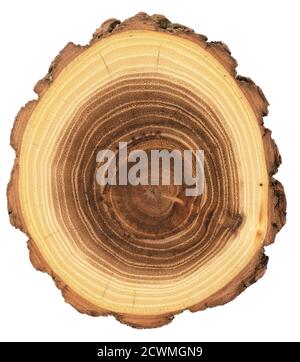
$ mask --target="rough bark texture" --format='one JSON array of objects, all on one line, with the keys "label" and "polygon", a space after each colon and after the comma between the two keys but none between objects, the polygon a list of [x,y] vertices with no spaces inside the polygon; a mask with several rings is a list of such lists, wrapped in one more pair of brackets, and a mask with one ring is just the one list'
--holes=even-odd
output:
[{"label": "rough bark texture", "polygon": [[[8,196],[8,207],[11,223],[29,236],[28,247],[32,264],[38,270],[48,273],[53,279],[57,286],[61,290],[66,302],[70,304],[79,311],[94,316],[114,315],[121,322],[139,328],[148,328],[161,326],[172,321],[174,315],[188,309],[193,312],[226,303],[234,298],[263,275],[266,269],[268,257],[264,255],[264,247],[272,243],[277,233],[285,223],[286,203],[284,191],[281,183],[273,178],[281,162],[281,158],[276,145],[271,136],[271,131],[264,127],[263,118],[268,112],[268,103],[261,89],[250,79],[237,75],[236,70],[237,62],[232,56],[227,46],[221,42],[208,42],[205,36],[197,34],[191,29],[182,25],[172,23],[162,15],[149,16],[144,13],[140,13],[135,16],[122,22],[115,19],[111,19],[105,22],[94,33],[89,45],[85,46],[80,46],[69,43],[52,62],[47,75],[34,86],[39,99],[28,102],[17,115],[11,136],[11,144],[16,153],[16,158],[7,192]],[[269,177],[269,185],[260,184],[261,188],[268,188],[268,225],[263,244],[252,259],[228,284],[205,299],[191,305],[186,308],[181,308],[164,313],[160,312],[151,315],[138,313],[118,312],[103,308],[85,299],[64,282],[60,275],[53,271],[41,253],[26,224],[23,215],[20,200],[19,177],[19,160],[24,132],[34,110],[63,70],[78,56],[104,39],[129,30],[155,31],[186,39],[193,42],[207,51],[221,63],[235,81],[246,97],[256,116],[257,122],[260,129],[264,148],[266,167]],[[234,234],[233,217],[228,222]],[[208,216],[207,225],[211,222]],[[241,224],[236,224],[238,230]]]}]

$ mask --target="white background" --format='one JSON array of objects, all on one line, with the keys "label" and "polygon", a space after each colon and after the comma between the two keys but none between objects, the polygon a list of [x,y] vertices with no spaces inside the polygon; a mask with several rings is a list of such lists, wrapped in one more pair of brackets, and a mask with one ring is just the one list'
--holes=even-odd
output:
[{"label": "white background", "polygon": [[[160,0],[54,1],[11,0],[0,2],[0,29],[1,45],[0,68],[1,154],[1,188],[0,291],[0,340],[43,341],[158,341],[256,341],[299,340],[300,274],[300,250],[299,155],[300,135],[299,122],[300,84],[299,69],[300,63],[299,38],[300,34],[298,1],[266,1]],[[269,115],[265,120],[266,126],[272,129],[283,158],[283,163],[277,176],[285,187],[288,200],[288,222],[277,238],[275,244],[266,249],[270,259],[266,275],[232,302],[224,306],[193,314],[187,311],[177,317],[170,325],[150,330],[137,330],[121,324],[112,317],[93,318],[79,313],[65,303],[48,275],[35,271],[29,262],[25,236],[9,224],[6,203],[6,188],[15,153],[9,146],[9,137],[14,118],[20,107],[35,96],[32,90],[35,82],[44,76],[52,59],[68,41],[83,44],[87,43],[95,29],[106,19],[113,17],[123,20],[140,11],[164,14],[171,20],[188,26],[208,36],[209,40],[221,40],[229,45],[233,55],[239,62],[238,70],[239,74],[251,77],[264,91],[270,103]]]}]

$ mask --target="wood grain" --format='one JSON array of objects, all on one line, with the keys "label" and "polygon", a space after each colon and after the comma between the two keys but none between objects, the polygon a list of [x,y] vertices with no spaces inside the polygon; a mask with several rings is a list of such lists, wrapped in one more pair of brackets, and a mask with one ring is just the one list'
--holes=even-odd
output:
[{"label": "wood grain", "polygon": [[[11,137],[11,143],[17,155],[8,189],[8,205],[11,223],[27,234],[31,262],[37,269],[51,274],[66,301],[81,312],[93,315],[113,315],[122,322],[135,327],[157,327],[170,322],[175,314],[187,309],[193,312],[228,302],[264,274],[268,259],[264,254],[264,247],[273,242],[276,234],[284,224],[286,203],[282,185],[273,178],[281,162],[280,155],[269,130],[263,126],[263,116],[267,115],[268,103],[261,90],[250,79],[236,75],[237,63],[224,43],[208,42],[206,38],[179,24],[173,24],[163,16],[141,13],[123,22],[114,19],[107,20],[95,33],[88,46],[80,46],[69,43],[53,61],[48,73],[34,88],[39,98],[26,104],[17,115]],[[143,186],[110,186],[101,191],[95,180],[97,150],[116,149],[119,141],[127,141],[130,150],[173,149],[203,149],[205,153],[205,191],[200,197],[186,197],[183,186]]]}]

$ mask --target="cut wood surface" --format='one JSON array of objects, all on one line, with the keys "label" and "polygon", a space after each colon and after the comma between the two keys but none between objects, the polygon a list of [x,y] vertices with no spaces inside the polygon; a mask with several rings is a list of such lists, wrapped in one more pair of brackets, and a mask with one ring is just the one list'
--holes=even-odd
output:
[{"label": "cut wood surface", "polygon": [[[284,224],[286,203],[282,185],[272,177],[282,160],[269,130],[264,127],[262,118],[267,115],[268,103],[261,90],[250,79],[236,75],[236,62],[223,42],[208,42],[206,38],[179,24],[173,24],[163,16],[141,13],[123,22],[113,19],[107,21],[95,32],[88,46],[80,46],[69,43],[53,61],[48,74],[34,86],[38,98],[27,103],[17,115],[10,141],[17,154],[8,189],[10,222],[27,234],[31,263],[39,270],[49,273],[61,290],[65,300],[81,312],[93,315],[113,315],[120,321],[136,327],[157,327],[170,322],[174,316],[184,310],[196,311],[228,302],[263,275],[268,260],[263,247],[273,242],[276,234]],[[108,186],[103,193],[96,181],[96,153],[101,149],[116,149],[120,141],[127,141],[130,149],[203,149],[205,156],[205,189],[200,197],[185,196],[183,186]]]}]

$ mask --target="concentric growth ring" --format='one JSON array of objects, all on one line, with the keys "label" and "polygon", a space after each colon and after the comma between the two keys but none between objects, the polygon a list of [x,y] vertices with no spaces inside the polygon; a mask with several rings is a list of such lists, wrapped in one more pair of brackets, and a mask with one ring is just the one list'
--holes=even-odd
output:
[{"label": "concentric growth ring", "polygon": [[[205,37],[194,34],[190,29],[171,23],[162,16],[149,16],[143,13],[121,23],[115,20],[106,21],[95,34],[89,46],[81,47],[69,44],[54,61],[48,75],[35,86],[39,99],[28,104],[18,115],[12,135],[12,143],[18,155],[8,192],[11,222],[25,231],[30,237],[29,245],[33,264],[52,275],[63,292],[65,299],[80,311],[94,315],[112,314],[122,321],[137,327],[152,327],[167,323],[177,313],[185,309],[196,310],[227,302],[264,273],[267,259],[263,253],[264,245],[270,243],[285,221],[285,197],[280,183],[270,178],[280,164],[280,157],[268,130],[263,127],[262,118],[267,112],[267,102],[259,89],[248,78],[236,77],[235,70],[236,63],[223,43],[207,43]],[[143,150],[150,156],[152,150],[203,150],[205,157],[205,191],[199,196],[186,196],[184,185],[110,185],[100,187],[96,179],[98,150],[109,149],[118,152],[119,142],[127,142],[128,151]]]}]

